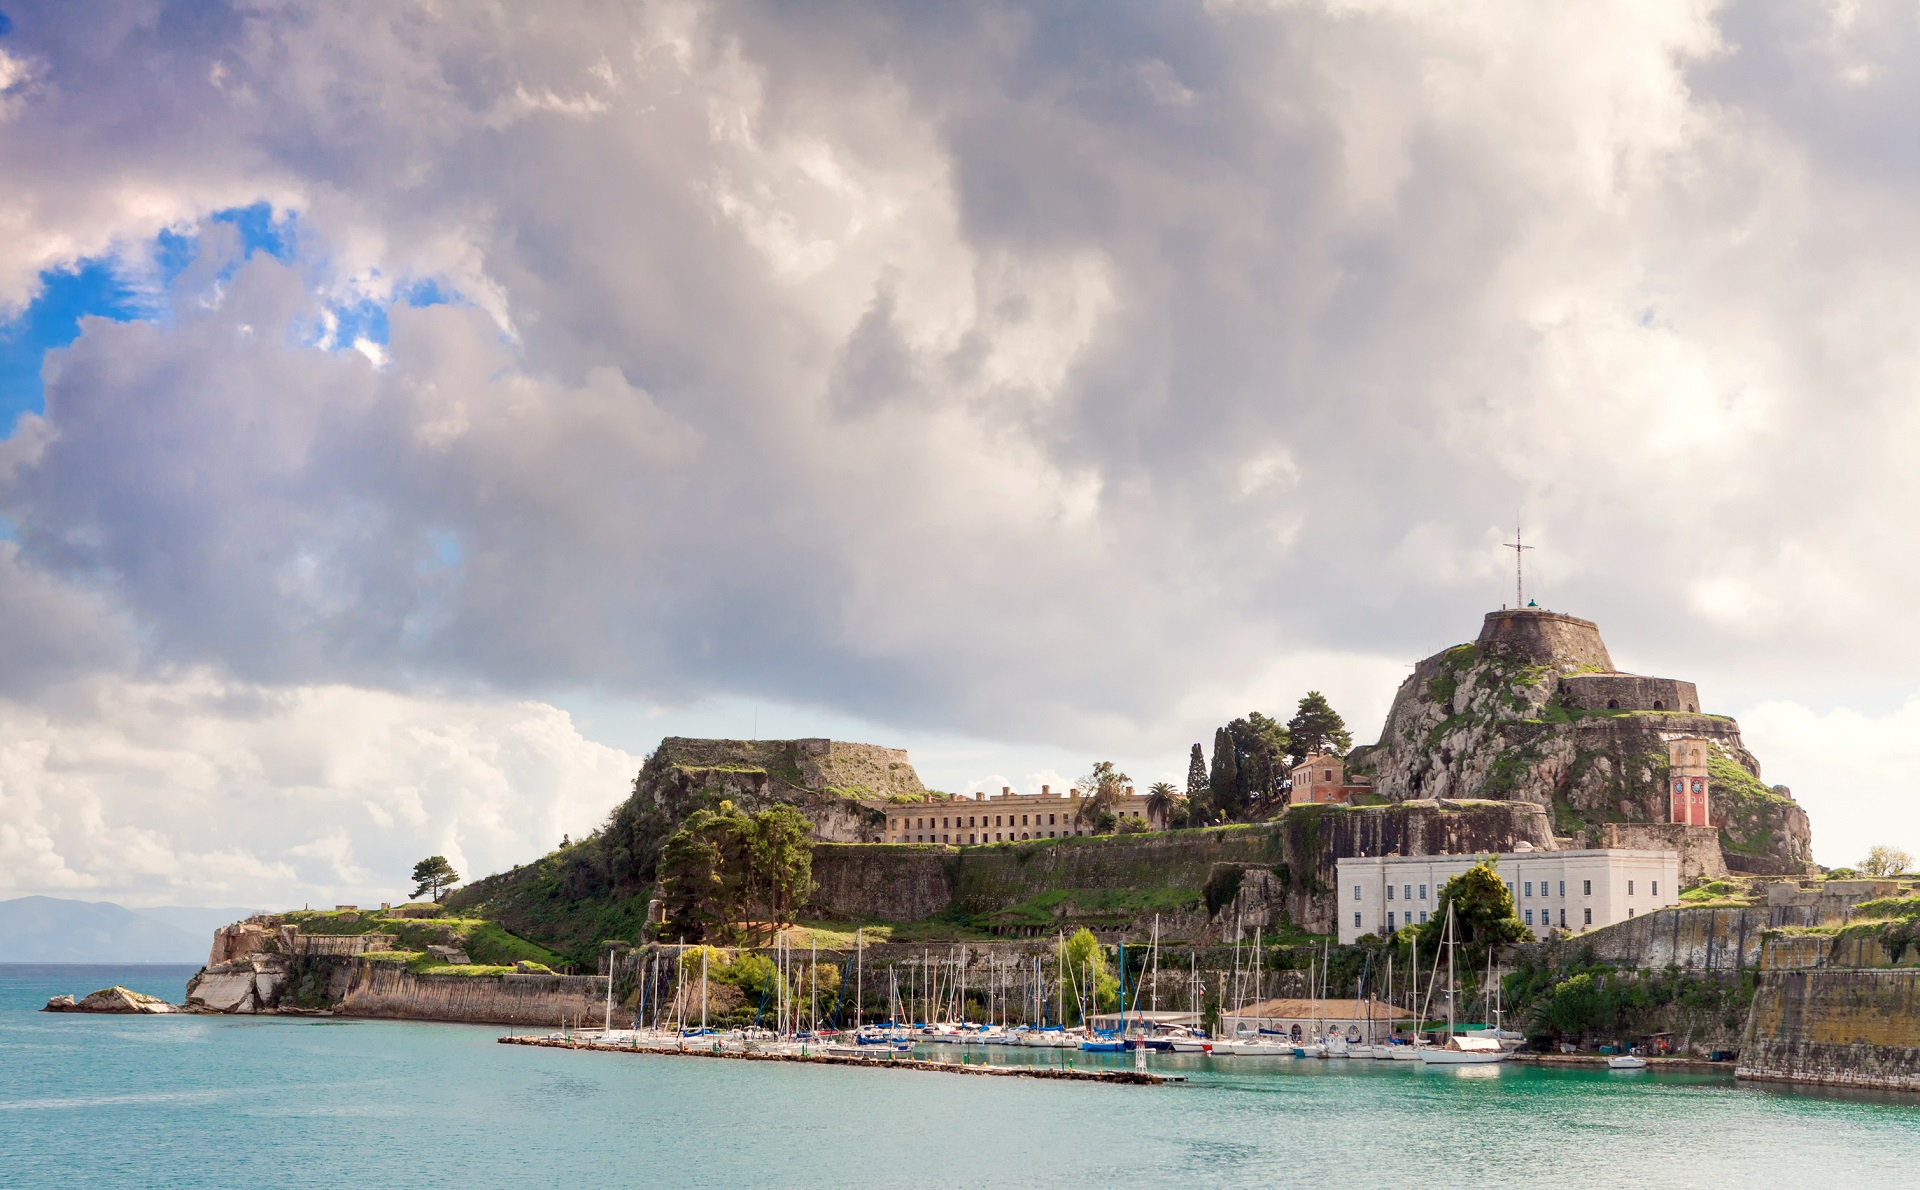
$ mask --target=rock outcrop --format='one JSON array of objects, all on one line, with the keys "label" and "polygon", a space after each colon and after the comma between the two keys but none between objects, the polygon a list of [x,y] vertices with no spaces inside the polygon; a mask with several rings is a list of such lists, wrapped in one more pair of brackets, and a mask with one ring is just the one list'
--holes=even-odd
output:
[{"label": "rock outcrop", "polygon": [[1809,819],[1784,787],[1764,785],[1758,760],[1745,749],[1734,719],[1701,712],[1693,683],[1616,673],[1595,624],[1556,613],[1528,610],[1490,613],[1476,642],[1451,648],[1421,661],[1398,690],[1377,744],[1354,750],[1347,772],[1371,779],[1375,792],[1391,800],[1470,797],[1532,802],[1550,813],[1556,834],[1582,846],[1595,846],[1606,823],[1664,823],[1667,819],[1667,742],[1685,736],[1710,741],[1711,814],[1729,869],[1784,874],[1801,871],[1810,858]]},{"label": "rock outcrop", "polygon": [[770,741],[707,740],[667,737],[650,756],[634,780],[630,796],[614,809],[603,830],[528,864],[466,886],[447,898],[447,910],[485,915],[524,937],[534,937],[581,962],[589,961],[601,938],[640,936],[654,890],[661,850],[672,833],[695,811],[716,809],[724,801],[749,814],[780,805],[794,807],[812,823],[814,838],[823,843],[876,843],[884,836],[885,816],[881,807],[889,797],[923,798],[927,793],[904,750],[821,739]]},{"label": "rock outcrop", "polygon": [[43,1011],[59,1012],[114,1014],[166,1014],[181,1011],[180,1007],[159,998],[137,992],[119,985],[96,991],[77,1001],[70,995],[55,996],[49,1000]]}]

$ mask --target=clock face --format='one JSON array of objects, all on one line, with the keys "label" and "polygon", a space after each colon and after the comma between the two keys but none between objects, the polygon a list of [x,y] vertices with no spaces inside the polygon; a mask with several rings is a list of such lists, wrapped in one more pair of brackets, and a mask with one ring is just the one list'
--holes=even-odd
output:
[{"label": "clock face", "polygon": [[1684,792],[1684,779],[1676,779],[1673,783],[1673,792],[1678,793]]}]

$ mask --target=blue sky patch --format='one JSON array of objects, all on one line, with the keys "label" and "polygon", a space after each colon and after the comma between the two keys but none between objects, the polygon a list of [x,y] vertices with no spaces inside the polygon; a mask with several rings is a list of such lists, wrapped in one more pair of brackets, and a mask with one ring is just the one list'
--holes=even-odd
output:
[{"label": "blue sky patch", "polygon": [[40,413],[44,407],[41,367],[46,351],[66,346],[78,337],[81,317],[91,315],[126,321],[141,316],[145,311],[138,292],[121,277],[110,261],[90,258],[69,269],[43,271],[39,296],[16,318],[0,326],[0,437],[10,436],[21,412]]},{"label": "blue sky patch", "polygon": [[[118,320],[165,321],[173,288],[201,251],[197,232],[164,229],[140,250],[82,261],[41,273],[39,295],[12,320],[0,323],[0,438],[11,437],[20,413],[44,411],[43,361],[47,352],[70,345],[79,335],[81,318],[92,315]],[[297,212],[279,211],[263,201],[212,213],[207,222],[232,226],[240,234],[241,254],[218,273],[223,282],[257,252],[266,252],[284,265],[296,261],[301,231]],[[390,302],[367,299],[327,307],[336,322],[329,344],[336,350],[351,349],[359,339],[386,345]],[[455,303],[459,297],[431,278],[397,285],[393,299],[415,307]],[[328,337],[320,331],[309,342],[315,345]],[[5,32],[5,16],[0,14],[0,32]]]}]

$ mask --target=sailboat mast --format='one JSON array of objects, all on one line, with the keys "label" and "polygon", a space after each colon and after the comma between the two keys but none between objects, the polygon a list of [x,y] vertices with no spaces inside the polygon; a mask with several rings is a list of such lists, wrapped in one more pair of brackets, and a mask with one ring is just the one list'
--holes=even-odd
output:
[{"label": "sailboat mast", "polygon": [[856,998],[855,1015],[856,1035],[862,1024],[861,1008],[863,989],[863,937],[861,928],[856,928]]},{"label": "sailboat mast", "polygon": [[1452,1043],[1455,1027],[1455,1001],[1457,997],[1457,988],[1455,966],[1455,926],[1454,905],[1449,901],[1446,931],[1448,946],[1447,956],[1449,984],[1448,1009],[1448,1042]]}]

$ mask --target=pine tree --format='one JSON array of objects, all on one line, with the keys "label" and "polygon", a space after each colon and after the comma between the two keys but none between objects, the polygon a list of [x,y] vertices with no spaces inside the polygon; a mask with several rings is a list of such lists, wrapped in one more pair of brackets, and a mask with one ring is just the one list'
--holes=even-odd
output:
[{"label": "pine tree", "polygon": [[1286,725],[1291,761],[1296,766],[1312,755],[1323,754],[1343,755],[1352,748],[1352,738],[1340,715],[1332,709],[1323,694],[1310,690],[1298,703],[1296,715]]},{"label": "pine tree", "polygon": [[414,866],[412,878],[417,885],[412,894],[415,898],[430,892],[434,901],[438,902],[443,891],[459,882],[460,877],[445,857],[436,855],[422,860]]}]

